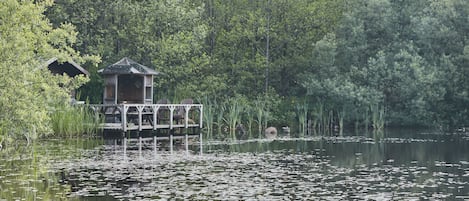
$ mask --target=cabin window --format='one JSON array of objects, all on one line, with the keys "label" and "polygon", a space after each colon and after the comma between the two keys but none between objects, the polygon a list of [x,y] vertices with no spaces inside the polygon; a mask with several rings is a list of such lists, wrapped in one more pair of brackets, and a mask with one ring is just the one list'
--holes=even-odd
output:
[{"label": "cabin window", "polygon": [[151,87],[145,87],[145,99],[152,99],[152,92]]}]

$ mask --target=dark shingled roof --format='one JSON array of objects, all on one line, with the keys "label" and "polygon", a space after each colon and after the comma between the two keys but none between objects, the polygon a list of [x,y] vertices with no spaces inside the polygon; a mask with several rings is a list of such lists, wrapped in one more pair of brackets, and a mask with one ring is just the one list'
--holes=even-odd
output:
[{"label": "dark shingled roof", "polygon": [[150,68],[140,64],[126,57],[124,57],[124,58],[117,62],[103,69],[98,70],[99,73],[104,74],[135,74],[152,75],[156,75],[160,74],[160,73]]}]

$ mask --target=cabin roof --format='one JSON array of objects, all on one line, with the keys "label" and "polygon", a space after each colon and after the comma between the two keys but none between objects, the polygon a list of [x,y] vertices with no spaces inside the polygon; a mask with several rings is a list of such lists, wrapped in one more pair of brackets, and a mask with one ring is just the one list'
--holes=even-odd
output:
[{"label": "cabin roof", "polygon": [[83,74],[87,76],[90,76],[89,72],[76,63],[72,61],[68,61],[61,63],[58,62],[58,58],[53,58],[49,59],[46,63],[47,68],[54,74],[66,74],[70,77],[75,77],[76,75]]},{"label": "cabin roof", "polygon": [[124,57],[119,61],[103,69],[98,70],[99,73],[104,74],[135,74],[152,75],[156,75],[160,74],[160,73],[150,68],[136,62],[126,57]]}]

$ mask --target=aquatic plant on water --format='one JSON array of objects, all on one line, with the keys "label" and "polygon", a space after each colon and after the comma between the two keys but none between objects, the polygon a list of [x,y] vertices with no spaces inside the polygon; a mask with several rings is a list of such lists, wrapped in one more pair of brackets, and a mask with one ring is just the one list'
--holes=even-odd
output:
[{"label": "aquatic plant on water", "polygon": [[308,104],[306,101],[302,103],[304,104],[298,104],[297,103],[296,108],[298,119],[298,129],[299,137],[304,137],[307,133],[307,129],[308,111]]},{"label": "aquatic plant on water", "polygon": [[269,118],[269,113],[266,109],[265,103],[259,99],[255,101],[256,115],[256,122],[258,126],[258,138],[262,138],[263,130],[265,127],[266,129],[268,124]]},{"label": "aquatic plant on water", "polygon": [[370,116],[369,118],[370,109],[371,108],[367,107],[366,106],[363,119],[364,121],[365,129],[369,129],[370,125]]},{"label": "aquatic plant on water", "polygon": [[216,118],[214,123],[217,125],[217,135],[218,137],[222,137],[223,129],[222,129],[224,125],[224,115],[226,108],[225,104],[217,104],[217,102],[215,102],[215,105],[218,105],[214,108],[216,108]]},{"label": "aquatic plant on water", "polygon": [[379,105],[380,104],[373,104],[370,108],[372,116],[371,115],[371,119],[372,125],[374,130],[380,130],[384,129],[385,117],[385,111],[384,107]]},{"label": "aquatic plant on water", "polygon": [[236,100],[231,100],[233,101],[229,101],[229,109],[226,118],[224,118],[224,121],[228,124],[229,130],[229,134],[232,139],[236,140],[236,129],[237,125],[241,122],[241,113],[243,110],[243,106]]},{"label": "aquatic plant on water", "polygon": [[208,139],[213,139],[213,128],[215,116],[215,107],[211,100],[207,97],[205,97],[201,99],[201,102],[204,106],[203,114],[204,126],[205,127],[204,130],[206,131],[206,135]]},{"label": "aquatic plant on water", "polygon": [[334,129],[334,112],[331,108],[331,110],[329,110],[329,114],[327,120],[328,130],[331,135],[334,130],[333,127]]},{"label": "aquatic plant on water", "polygon": [[329,126],[328,125],[328,113],[325,109],[325,107],[323,103],[322,102],[318,102],[317,104],[316,102],[313,112],[313,129],[315,129],[320,133],[326,132]]},{"label": "aquatic plant on water", "polygon": [[248,134],[248,138],[251,139],[253,137],[252,132],[253,125],[255,121],[254,116],[254,108],[252,106],[248,106],[250,107],[245,108],[245,116],[247,124],[246,126]]},{"label": "aquatic plant on water", "polygon": [[342,107],[342,110],[338,112],[339,128],[339,135],[341,136],[343,135],[344,121],[346,115],[346,111],[345,107]]}]

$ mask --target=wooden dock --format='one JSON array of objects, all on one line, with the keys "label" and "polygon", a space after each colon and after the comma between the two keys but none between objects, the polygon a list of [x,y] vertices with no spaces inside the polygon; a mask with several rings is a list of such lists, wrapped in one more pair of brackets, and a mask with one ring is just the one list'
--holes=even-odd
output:
[{"label": "wooden dock", "polygon": [[110,130],[114,130],[126,132],[129,131],[155,131],[163,129],[170,130],[177,128],[203,128],[203,104],[92,104],[88,106],[98,115],[105,121],[99,127],[105,131]]}]

